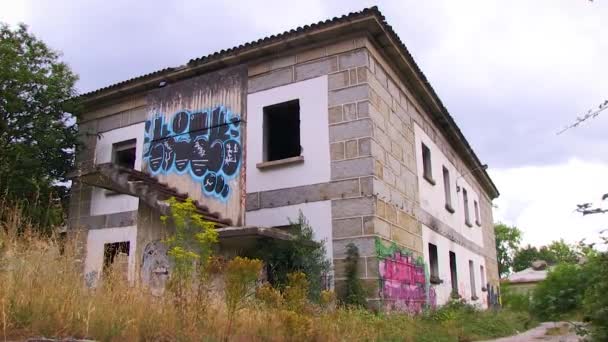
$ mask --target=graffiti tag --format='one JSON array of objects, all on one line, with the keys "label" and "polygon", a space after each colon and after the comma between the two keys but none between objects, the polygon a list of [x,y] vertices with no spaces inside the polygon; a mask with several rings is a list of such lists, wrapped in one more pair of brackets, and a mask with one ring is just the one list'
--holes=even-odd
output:
[{"label": "graffiti tag", "polygon": [[182,110],[174,114],[170,122],[165,122],[165,115],[158,115],[145,123],[144,153],[143,158],[148,164],[150,171],[152,175],[173,173],[187,174],[200,183],[204,193],[225,200],[229,197],[230,191],[228,180],[233,179],[238,172],[241,164],[242,152],[240,141],[240,117],[232,113],[225,107],[221,106],[209,110],[195,111]]}]

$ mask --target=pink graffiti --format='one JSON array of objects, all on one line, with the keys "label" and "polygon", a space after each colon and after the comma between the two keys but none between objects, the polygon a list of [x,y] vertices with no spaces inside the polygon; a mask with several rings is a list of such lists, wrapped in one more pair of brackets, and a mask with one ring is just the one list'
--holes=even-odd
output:
[{"label": "pink graffiti", "polygon": [[396,252],[390,257],[379,261],[379,270],[382,283],[381,290],[381,295],[389,309],[417,313],[421,312],[428,302],[433,308],[436,301],[434,289],[429,289],[429,297],[427,300],[425,271],[424,266],[416,263],[413,257]]}]

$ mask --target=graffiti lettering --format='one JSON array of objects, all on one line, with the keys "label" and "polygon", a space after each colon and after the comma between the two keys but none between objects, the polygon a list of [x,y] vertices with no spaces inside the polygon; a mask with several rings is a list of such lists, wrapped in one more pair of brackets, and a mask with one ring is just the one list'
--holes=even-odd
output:
[{"label": "graffiti lettering", "polygon": [[224,107],[220,106],[206,111],[197,111],[193,112],[182,110],[174,114],[170,123],[166,123],[164,116],[160,115],[146,122],[143,158],[146,162],[152,175],[173,173],[182,174],[189,173],[192,178],[200,182],[204,193],[226,201],[230,194],[230,188],[227,181],[235,177],[238,173],[241,164],[242,150],[240,143],[240,117],[232,113]]},{"label": "graffiti lettering", "polygon": [[430,285],[428,271],[421,257],[414,258],[411,252],[405,249],[400,248],[394,243],[387,247],[382,242],[379,238],[376,238],[376,251],[379,261],[380,285],[380,295],[388,309],[417,313],[421,312],[426,307],[436,307],[436,297],[434,289]]}]

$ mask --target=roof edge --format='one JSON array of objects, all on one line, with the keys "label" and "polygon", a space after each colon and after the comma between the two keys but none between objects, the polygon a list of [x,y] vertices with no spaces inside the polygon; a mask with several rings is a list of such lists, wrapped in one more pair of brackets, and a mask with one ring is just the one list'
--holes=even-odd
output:
[{"label": "roof edge", "polygon": [[127,80],[83,94],[78,97],[84,105],[94,107],[101,102],[155,88],[161,81],[176,81],[201,73],[229,66],[239,62],[243,62],[262,56],[262,51],[256,57],[255,52],[277,45],[283,44],[286,38],[301,38],[339,24],[348,23],[358,20],[374,20],[388,38],[397,51],[402,56],[407,68],[412,71],[418,83],[424,91],[425,101],[431,110],[431,116],[435,115],[437,120],[445,120],[446,125],[441,125],[446,134],[461,146],[460,150],[465,153],[459,153],[468,164],[474,166],[471,174],[480,181],[492,200],[500,195],[498,190],[487,172],[482,168],[482,164],[456,123],[402,41],[377,7],[373,6],[357,12],[353,12],[337,17],[267,37],[191,60],[184,66],[175,68],[167,68]]}]

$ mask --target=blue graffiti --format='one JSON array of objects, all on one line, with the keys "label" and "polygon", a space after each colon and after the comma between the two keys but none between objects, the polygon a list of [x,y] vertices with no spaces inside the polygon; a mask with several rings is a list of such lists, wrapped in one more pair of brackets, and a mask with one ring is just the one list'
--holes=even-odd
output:
[{"label": "blue graffiti", "polygon": [[225,200],[229,197],[230,191],[228,181],[237,175],[241,165],[242,151],[240,140],[240,117],[232,113],[225,107],[221,106],[207,110],[191,111],[181,110],[174,114],[170,122],[165,122],[164,115],[157,115],[145,123],[144,151],[143,158],[147,163],[151,175],[174,173],[180,174],[187,174],[200,183],[204,193]]}]

